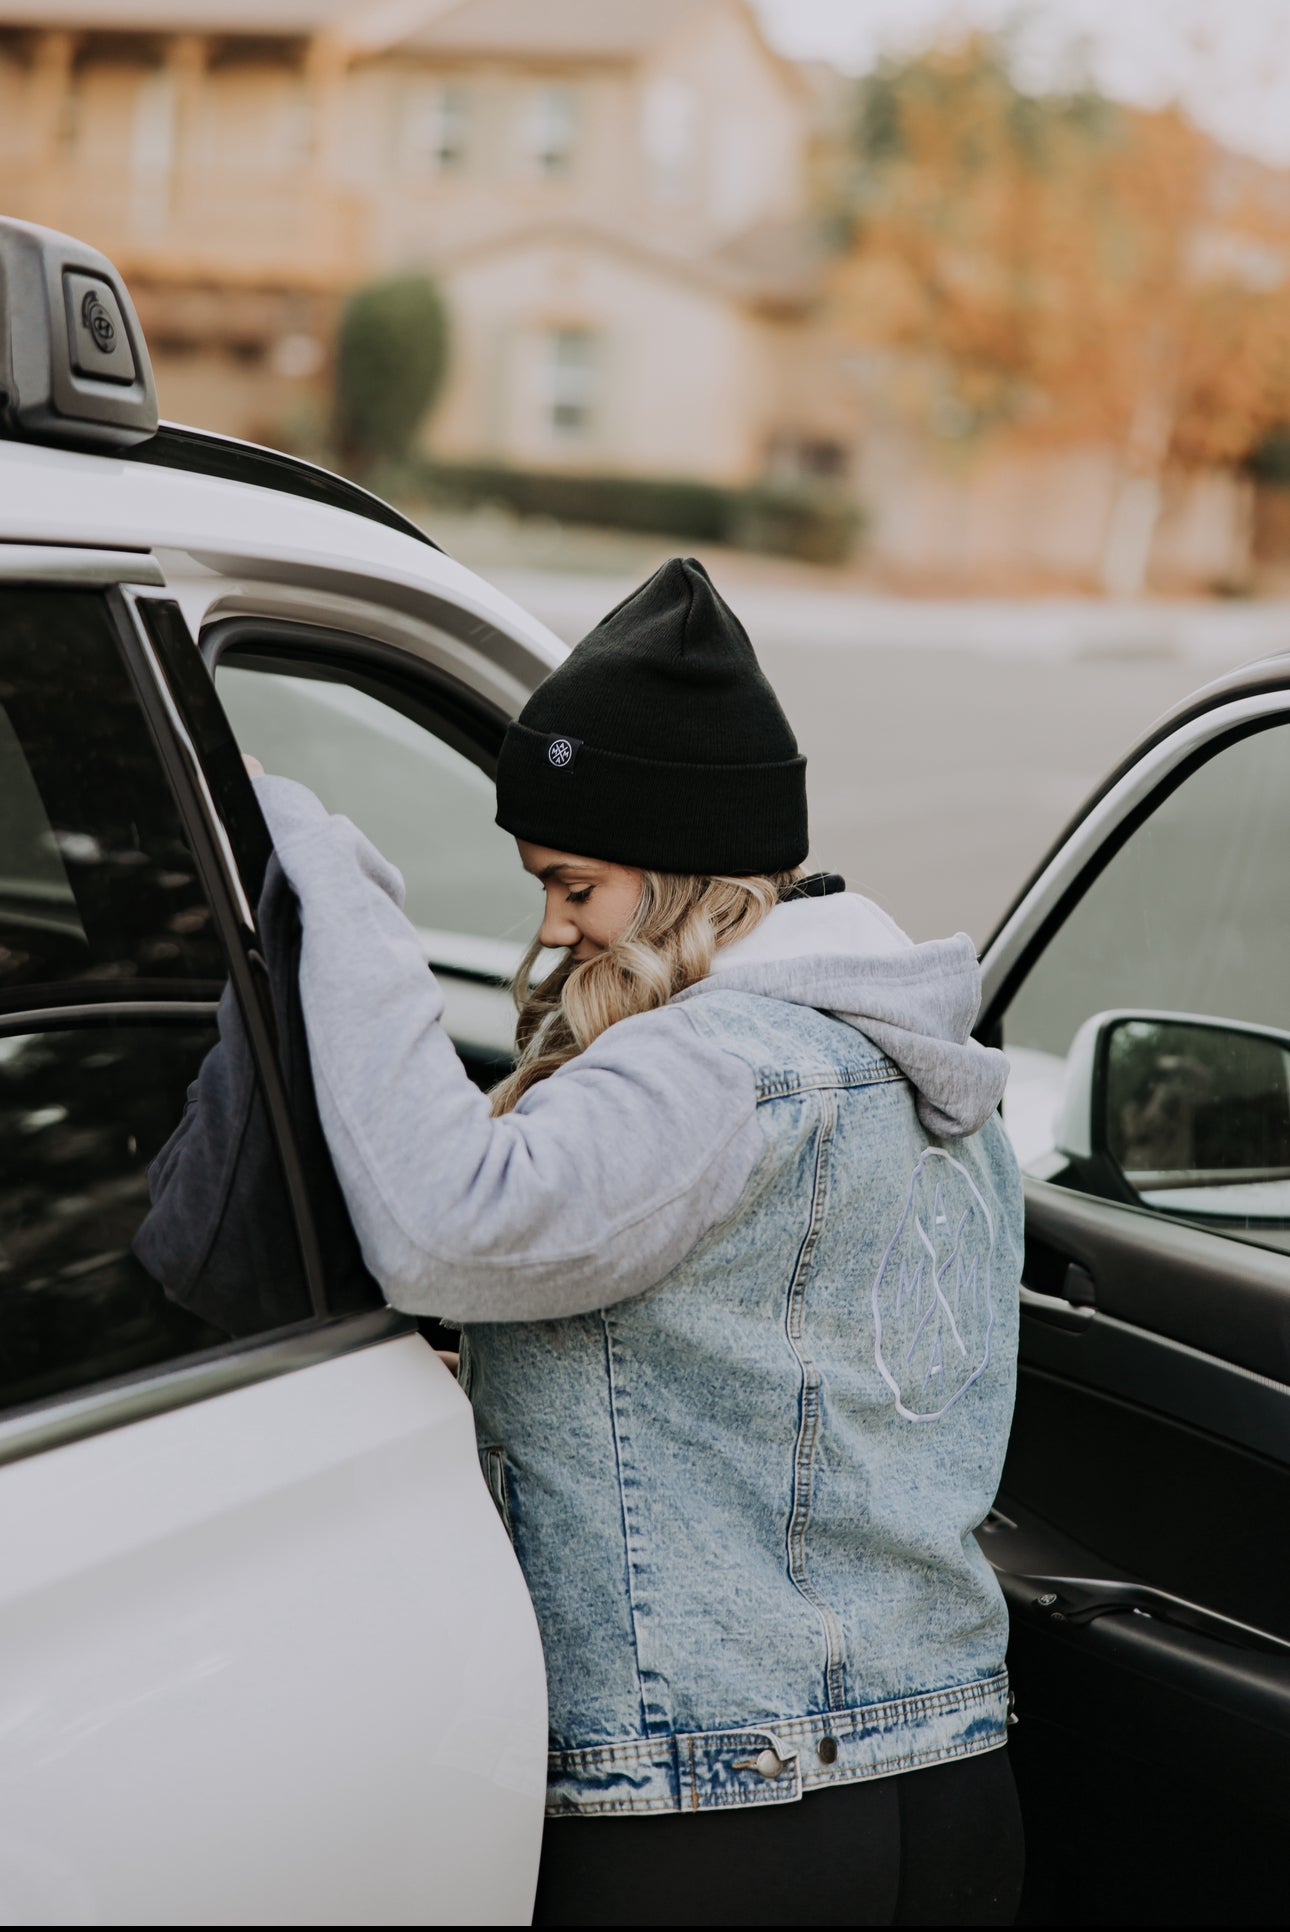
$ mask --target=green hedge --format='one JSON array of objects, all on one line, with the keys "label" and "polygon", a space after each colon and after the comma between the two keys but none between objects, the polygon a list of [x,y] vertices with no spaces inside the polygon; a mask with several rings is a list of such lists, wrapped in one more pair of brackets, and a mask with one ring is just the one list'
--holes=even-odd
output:
[{"label": "green hedge", "polygon": [[1284,489],[1290,488],[1290,428],[1283,427],[1269,433],[1249,457],[1247,467],[1256,481]]},{"label": "green hedge", "polygon": [[862,525],[856,504],[837,489],[764,485],[742,490],[680,479],[647,479],[622,476],[541,472],[486,465],[432,463],[418,467],[416,482],[429,499],[458,508],[494,504],[520,515],[547,516],[559,521],[619,528],[790,556],[822,564],[841,563],[851,554]]}]

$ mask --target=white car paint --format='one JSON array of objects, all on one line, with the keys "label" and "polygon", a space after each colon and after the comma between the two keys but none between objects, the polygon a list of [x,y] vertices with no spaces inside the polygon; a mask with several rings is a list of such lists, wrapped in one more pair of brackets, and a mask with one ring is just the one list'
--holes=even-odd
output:
[{"label": "white car paint", "polygon": [[4,1924],[526,1924],[530,1916],[545,1782],[546,1718],[541,1647],[521,1575],[479,1470],[469,1406],[446,1369],[415,1334],[17,1462],[0,1471],[0,1916]]},{"label": "white car paint", "polygon": [[[169,593],[178,598],[195,633],[216,616],[239,614],[298,616],[367,631],[385,629],[391,641],[452,670],[503,706],[517,707],[540,677],[568,654],[566,645],[518,604],[431,545],[354,513],[266,488],[137,463],[109,454],[90,454],[33,444],[0,442],[0,537],[7,543],[150,550],[161,564]],[[499,639],[513,647],[500,663]]]}]

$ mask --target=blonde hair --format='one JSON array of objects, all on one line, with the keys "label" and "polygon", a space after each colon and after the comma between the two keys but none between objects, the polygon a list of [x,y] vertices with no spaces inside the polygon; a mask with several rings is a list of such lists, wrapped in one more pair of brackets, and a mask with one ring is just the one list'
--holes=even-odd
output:
[{"label": "blonde hair", "polygon": [[531,984],[531,973],[542,948],[536,936],[517,970],[512,989],[518,1012],[515,1070],[491,1092],[493,1115],[508,1113],[532,1086],[554,1073],[618,1021],[665,1005],[675,994],[709,975],[717,948],[752,934],[774,907],[782,890],[801,876],[801,869],[751,877],[706,876],[643,871],[640,901],[623,934],[600,954],[579,964],[568,954],[540,984]]}]

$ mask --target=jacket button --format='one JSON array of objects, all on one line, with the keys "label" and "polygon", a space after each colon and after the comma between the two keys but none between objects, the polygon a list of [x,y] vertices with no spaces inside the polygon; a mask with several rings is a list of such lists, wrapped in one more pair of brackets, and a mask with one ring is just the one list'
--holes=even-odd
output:
[{"label": "jacket button", "polygon": [[784,1762],[773,1748],[768,1747],[759,1754],[755,1761],[755,1768],[764,1779],[773,1780],[779,1777],[785,1768]]},{"label": "jacket button", "polygon": [[839,1747],[837,1739],[829,1734],[820,1739],[818,1746],[818,1756],[821,1762],[828,1766],[835,1763],[839,1754]]}]

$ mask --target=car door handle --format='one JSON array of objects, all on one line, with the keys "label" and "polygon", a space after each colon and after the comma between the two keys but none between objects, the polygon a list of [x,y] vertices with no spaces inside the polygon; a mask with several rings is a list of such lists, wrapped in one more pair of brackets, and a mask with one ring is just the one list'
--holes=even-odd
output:
[{"label": "car door handle", "polygon": [[1290,1658],[1290,1641],[1148,1585],[1122,1580],[999,1574],[1007,1595],[1037,1618],[1059,1626],[1078,1627],[1112,1614],[1129,1614],[1180,1628],[1246,1650],[1254,1650]]},{"label": "car door handle", "polygon": [[1090,1301],[1079,1302],[1060,1296],[1040,1292],[1027,1287],[1023,1281],[1020,1288],[1020,1295],[1022,1312],[1051,1326],[1078,1333],[1086,1331],[1092,1321],[1095,1311]]}]

